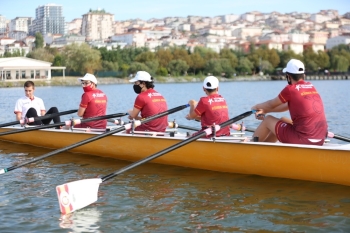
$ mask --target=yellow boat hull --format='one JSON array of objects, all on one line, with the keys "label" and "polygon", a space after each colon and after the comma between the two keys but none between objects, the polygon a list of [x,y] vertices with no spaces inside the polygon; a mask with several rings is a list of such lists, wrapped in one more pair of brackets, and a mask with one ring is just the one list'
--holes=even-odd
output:
[{"label": "yellow boat hull", "polygon": [[[251,174],[273,177],[296,179],[346,185],[350,186],[350,144],[326,144],[322,146],[309,146],[292,144],[243,142],[239,140],[221,140],[217,138],[216,142],[206,139],[200,139],[168,153],[152,161],[153,163],[165,164],[230,173]],[[117,134],[109,136],[70,150],[72,152],[82,153],[131,161],[139,160],[167,148],[184,139],[184,137],[178,137]],[[66,130],[50,130],[38,130],[22,133],[0,136],[0,140],[13,142],[55,149],[59,149],[95,136],[100,133],[73,132]],[[9,128],[0,128],[0,133],[14,129]]]}]

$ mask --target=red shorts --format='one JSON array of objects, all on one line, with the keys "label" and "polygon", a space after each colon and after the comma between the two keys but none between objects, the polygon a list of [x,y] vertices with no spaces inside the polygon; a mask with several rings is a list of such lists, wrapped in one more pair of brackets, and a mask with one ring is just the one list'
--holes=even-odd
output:
[{"label": "red shorts", "polygon": [[275,127],[275,130],[277,138],[280,142],[285,143],[301,144],[312,145],[323,145],[324,143],[324,139],[310,141],[310,140],[304,137],[299,132],[295,131],[295,130],[291,124],[283,122],[284,121],[278,121]]}]

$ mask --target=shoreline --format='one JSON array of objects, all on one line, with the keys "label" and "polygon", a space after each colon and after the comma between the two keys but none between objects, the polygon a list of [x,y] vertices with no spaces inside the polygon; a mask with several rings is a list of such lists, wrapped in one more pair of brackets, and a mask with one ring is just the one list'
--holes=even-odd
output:
[{"label": "shoreline", "polygon": [[[50,80],[44,79],[32,79],[10,80],[6,80],[0,81],[0,88],[23,87],[24,83],[29,80],[33,81],[35,84],[35,86],[79,86],[80,84],[77,77],[54,77]],[[285,80],[285,76],[249,76],[245,77],[223,78],[218,78],[220,82],[258,81],[264,81]],[[159,77],[155,78],[155,83],[193,83],[202,82],[205,77],[181,76],[183,77]],[[97,78],[98,81],[98,85],[119,84],[129,84],[129,78],[119,78],[108,77],[104,78]],[[331,75],[327,76],[321,75],[320,76],[314,75],[308,75],[305,80],[349,80],[350,78],[346,75]]]}]

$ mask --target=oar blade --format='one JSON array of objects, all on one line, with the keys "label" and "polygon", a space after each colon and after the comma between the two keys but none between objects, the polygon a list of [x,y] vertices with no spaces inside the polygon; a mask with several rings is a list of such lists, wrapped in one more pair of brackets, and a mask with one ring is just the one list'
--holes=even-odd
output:
[{"label": "oar blade", "polygon": [[95,178],[93,179],[86,179],[72,182],[57,186],[56,185],[56,190],[58,198],[61,214],[68,214],[91,204],[97,201],[98,197],[98,191],[100,183],[102,183],[102,178]]}]

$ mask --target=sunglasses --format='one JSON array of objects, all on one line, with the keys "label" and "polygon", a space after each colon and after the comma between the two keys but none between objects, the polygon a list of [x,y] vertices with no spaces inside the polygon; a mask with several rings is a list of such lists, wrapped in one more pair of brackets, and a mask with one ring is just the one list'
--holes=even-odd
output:
[{"label": "sunglasses", "polygon": [[89,81],[85,81],[87,82],[81,82],[81,85],[88,85],[92,83]]}]

